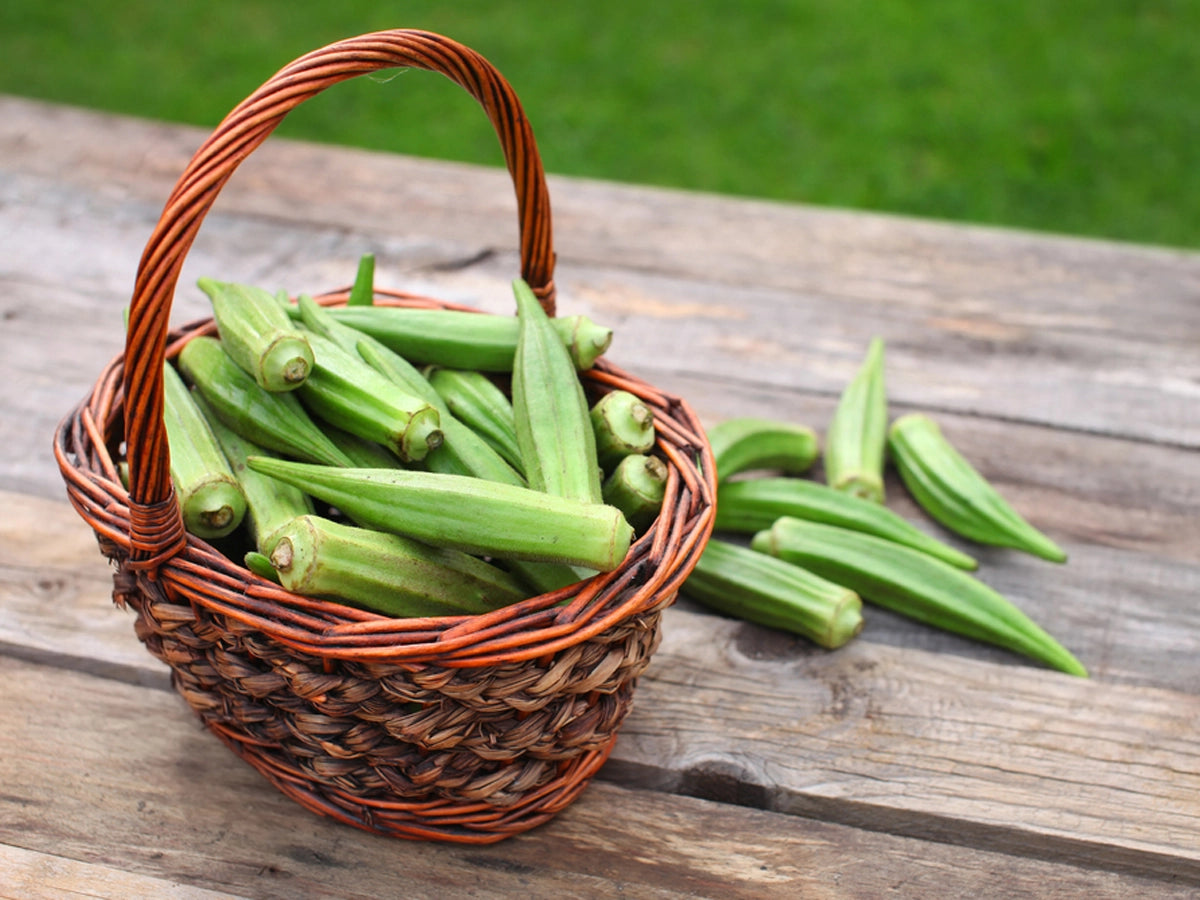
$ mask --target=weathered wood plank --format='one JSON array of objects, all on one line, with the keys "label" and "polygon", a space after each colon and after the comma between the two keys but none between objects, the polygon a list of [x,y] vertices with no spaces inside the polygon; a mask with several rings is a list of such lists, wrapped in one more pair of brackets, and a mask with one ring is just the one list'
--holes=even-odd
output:
[{"label": "weathered wood plank", "polygon": [[628,895],[644,897],[878,896],[897,889],[914,896],[946,899],[980,891],[996,897],[1035,895],[1048,882],[1072,894],[1103,898],[1187,895],[1184,884],[908,839],[767,812],[596,783],[573,806],[547,826],[497,845],[479,848],[411,843],[369,835],[301,811],[199,728],[178,699],[166,693],[0,658],[0,671],[8,688],[4,729],[0,730],[0,771],[6,788],[0,803],[0,847],[36,874],[42,854],[54,854],[70,872],[122,872],[94,885],[99,896],[130,896],[116,889],[146,881],[177,884],[183,897],[187,887],[263,898],[324,897],[338,898],[479,896],[582,897]]},{"label": "weathered wood plank", "polygon": [[130,898],[160,898],[164,900],[237,900],[237,895],[184,885],[159,878],[133,874],[110,866],[67,859],[50,853],[35,852],[0,843],[0,872],[4,873],[0,886],[0,900],[61,900],[65,897],[123,900]]},{"label": "weathered wood plank", "polygon": [[[885,645],[873,637],[873,609],[864,636],[843,651],[827,654],[786,636],[694,611],[685,601],[667,613],[664,642],[643,684],[606,776],[664,791],[687,793],[913,836],[1032,855],[1049,853],[1095,866],[1119,865],[1200,880],[1200,751],[1194,742],[1195,722],[1200,720],[1200,693],[1074,679],[1022,665],[1013,657],[956,640],[938,653]],[[10,655],[165,688],[166,671],[135,642],[128,615],[104,603],[109,587],[106,568],[68,506],[19,495],[3,495],[10,514],[0,526],[0,639]],[[887,643],[906,644],[898,630]],[[1121,641],[1112,639],[1112,654],[1120,656]]]},{"label": "weathered wood plank", "polygon": [[[1200,254],[584,181],[553,178],[563,307],[621,320],[630,354],[655,370],[683,369],[828,394],[838,391],[874,333],[888,337],[896,400],[1200,448],[1200,374],[1194,353],[1200,334]],[[502,285],[513,275],[513,199],[504,171],[276,141],[257,151],[225,191],[217,207],[231,216],[277,219],[281,229],[351,230],[366,243],[408,235],[400,268],[449,266],[499,247],[502,253],[483,269],[489,286]],[[154,210],[205,133],[1,97],[0,139],[10,171],[70,185],[80,197],[106,196]],[[453,295],[467,285],[456,275],[444,278]],[[346,281],[347,260],[333,280]]]}]

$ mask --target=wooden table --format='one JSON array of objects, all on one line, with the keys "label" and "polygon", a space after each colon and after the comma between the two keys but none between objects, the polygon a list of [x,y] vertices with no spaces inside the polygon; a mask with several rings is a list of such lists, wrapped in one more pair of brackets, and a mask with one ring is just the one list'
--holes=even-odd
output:
[{"label": "wooden table", "polygon": [[[0,97],[0,502],[0,897],[333,897],[1196,896],[1200,872],[1200,254],[552,177],[561,310],[585,313],[616,328],[614,362],[687,398],[708,423],[736,414],[766,414],[823,427],[872,335],[885,337],[891,410],[933,412],[957,444],[1033,520],[1071,553],[1064,568],[1006,551],[981,551],[983,577],[1026,609],[1091,669],[1091,680],[1073,679],[869,607],[863,636],[837,653],[677,603],[611,761],[575,805],[548,825],[490,848],[432,845],[379,838],[302,812],[204,732],[109,597],[111,580],[90,531],[69,507],[49,450],[52,428],[121,348],[121,317],[140,252],[173,181],[207,132]],[[377,283],[508,312],[515,261],[515,206],[504,171],[273,140],[247,162],[222,195],[187,263],[176,307],[177,322],[206,314],[195,280],[202,273],[299,291],[343,286],[364,251],[378,256]],[[893,507],[923,522],[894,482]]]}]

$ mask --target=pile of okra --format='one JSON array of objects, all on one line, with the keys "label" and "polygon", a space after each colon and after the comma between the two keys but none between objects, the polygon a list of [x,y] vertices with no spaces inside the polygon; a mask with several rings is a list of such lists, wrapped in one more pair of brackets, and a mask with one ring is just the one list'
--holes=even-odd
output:
[{"label": "pile of okra", "polygon": [[452,616],[484,613],[619,567],[635,535],[650,526],[661,506],[668,469],[654,451],[656,431],[651,410],[629,391],[612,390],[589,405],[579,374],[609,348],[613,332],[582,316],[550,318],[525,282],[515,281],[516,316],[374,304],[373,257],[364,256],[345,306],[333,307],[248,285],[200,279],[199,286],[210,298],[218,336],[194,336],[164,368],[165,420],[173,483],[187,530],[290,590],[401,617]]},{"label": "pile of okra", "polygon": [[[909,412],[889,423],[884,381],[884,345],[877,337],[842,394],[826,432],[823,455],[815,431],[807,425],[749,417],[722,421],[707,431],[716,462],[718,486],[715,532],[683,590],[697,602],[733,616],[801,635],[830,650],[844,645],[863,629],[863,600],[967,638],[994,644],[1076,676],[1088,674],[1079,661],[1009,600],[973,575],[978,561],[906,520],[885,506],[885,465],[893,466],[917,505],[946,530],[980,544],[1011,548],[1054,562],[1066,562],[1066,553],[1019,514],[948,440],[937,423],[927,415]],[[820,457],[823,461],[824,481],[804,477]]]},{"label": "pile of okra", "polygon": [[[516,316],[374,304],[373,257],[366,255],[344,307],[204,278],[198,283],[211,301],[218,337],[194,336],[164,368],[165,420],[174,486],[187,528],[289,590],[400,617],[475,615],[615,569],[660,512],[667,472],[655,449],[653,412],[633,394],[616,389],[590,402],[579,377],[609,348],[613,332],[583,316],[549,318],[526,283],[514,281]],[[684,586],[684,594],[725,614],[801,635],[833,650],[861,632],[863,600],[934,626],[1007,648],[1071,674],[1086,675],[1081,663],[1008,600],[971,574],[977,562],[885,507],[883,467],[891,463],[918,504],[945,528],[978,543],[1014,548],[1062,563],[1066,554],[1019,515],[961,455],[928,416],[909,413],[888,424],[881,340],[876,339],[839,401],[821,450],[813,428],[759,417],[729,419],[708,430],[717,470],[716,531]],[[803,476],[822,457],[825,483]]]}]

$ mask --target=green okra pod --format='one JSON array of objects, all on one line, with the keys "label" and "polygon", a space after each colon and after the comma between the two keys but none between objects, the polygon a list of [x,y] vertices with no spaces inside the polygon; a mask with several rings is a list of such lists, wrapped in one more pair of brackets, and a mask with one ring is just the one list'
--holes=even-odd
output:
[{"label": "green okra pod", "polygon": [[991,484],[951,445],[936,422],[923,414],[907,414],[896,419],[889,431],[889,452],[902,481],[919,504],[930,516],[952,531],[983,544],[1017,549],[1053,562],[1064,562],[1068,556],[1060,547],[1016,512]]},{"label": "green okra pod", "polygon": [[257,550],[262,554],[269,554],[273,545],[272,537],[278,529],[298,516],[314,512],[311,498],[295,487],[249,469],[245,461],[252,456],[270,456],[270,452],[229,428],[215,413],[206,400],[200,396],[195,399],[245,496],[246,518]]},{"label": "green okra pod", "polygon": [[374,281],[375,259],[374,254],[368,253],[361,256],[357,269],[355,279],[346,301],[347,306],[372,306],[374,299]]},{"label": "green okra pod", "polygon": [[625,457],[637,454],[648,454],[655,446],[656,434],[653,412],[639,397],[626,390],[613,390],[603,396],[591,407],[589,414],[595,438],[597,457],[602,470],[612,473]]},{"label": "green okra pod", "polygon": [[621,564],[631,544],[632,530],[619,511],[613,507],[578,502],[522,487],[469,477],[407,470],[366,470],[344,469],[252,457],[250,467],[294,485],[313,496],[331,504],[361,525],[407,536],[439,546],[498,559],[551,561],[609,572]]},{"label": "green okra pod", "polygon": [[813,481],[784,477],[764,477],[720,483],[718,490],[714,528],[719,531],[749,534],[769,528],[778,519],[785,516],[833,525],[882,537],[927,553],[959,568],[970,570],[977,568],[976,560],[919,529],[885,506],[859,498]]},{"label": "green okra pod", "polygon": [[180,376],[168,362],[163,367],[164,398],[164,421],[170,456],[170,472],[186,530],[200,538],[215,538],[227,536],[239,525],[246,511],[245,497],[203,415]]},{"label": "green okra pod", "polygon": [[[370,307],[331,307],[329,311],[334,318],[373,337],[414,364],[493,372],[511,372],[519,333],[516,316],[484,314],[460,310],[414,308],[375,305]],[[613,330],[597,324],[584,315],[554,318],[555,329],[578,369],[589,369],[611,344]]]},{"label": "green okra pod", "polygon": [[283,586],[292,592],[346,602],[391,616],[404,617],[480,614],[523,600],[526,595],[519,582],[496,566],[462,552],[438,548],[394,534],[336,523],[320,516],[299,516],[280,531],[269,559]]},{"label": "green okra pod", "polygon": [[815,431],[806,426],[783,421],[758,417],[736,417],[722,421],[705,431],[715,459],[717,480],[721,482],[733,475],[752,470],[772,470],[790,474],[800,474],[810,469],[819,454],[819,441]]},{"label": "green okra pod", "polygon": [[530,288],[519,278],[514,284],[520,328],[514,363],[512,386],[514,418],[523,471],[530,487],[558,496],[589,503],[601,503],[601,480],[588,404],[578,375],[549,318]]},{"label": "green okra pod", "polygon": [[266,390],[277,392],[294,390],[304,383],[313,365],[313,353],[305,336],[296,328],[276,297],[266,290],[254,286],[223,282],[208,278],[200,278],[197,285],[209,296],[221,342],[229,356]]},{"label": "green okra pod", "polygon": [[247,569],[259,576],[276,584],[280,584],[280,576],[273,566],[268,556],[258,551],[247,551],[244,556],[243,560]]},{"label": "green okra pod", "polygon": [[178,355],[179,369],[207,401],[217,416],[231,429],[254,442],[283,455],[312,462],[335,466],[350,466],[351,462],[311,419],[293,392],[282,393],[266,391],[230,358],[216,338],[200,336],[187,342]]},{"label": "green okra pod", "polygon": [[658,516],[661,511],[668,473],[665,463],[657,457],[645,454],[634,454],[625,457],[605,480],[602,486],[602,498],[605,503],[620,510],[638,534],[644,533]]},{"label": "green okra pod", "polygon": [[924,623],[1014,651],[1072,675],[1087,676],[1083,664],[1009,600],[973,576],[924,553],[878,537],[828,525],[784,517],[775,522],[770,529],[756,534],[750,543],[754,549],[797,564],[857,592],[863,599]]},{"label": "green okra pod", "polygon": [[314,350],[315,362],[312,373],[298,393],[307,407],[323,420],[347,432],[383,445],[405,462],[420,461],[443,441],[439,414],[431,404],[394,384],[365,363],[359,356],[351,355],[335,342],[311,332],[309,338]]},{"label": "green okra pod", "polygon": [[731,616],[768,627],[801,635],[828,649],[840,648],[860,632],[863,626],[861,598],[854,592],[801,567],[754,550],[718,539],[710,539],[692,572],[683,585],[683,593],[704,605]]},{"label": "green okra pod", "polygon": [[453,415],[477,433],[504,459],[519,472],[522,466],[511,399],[484,372],[434,367],[427,375],[429,381]]},{"label": "green okra pod", "polygon": [[884,342],[876,337],[871,341],[864,361],[841,395],[826,435],[824,459],[825,477],[829,486],[881,504],[884,500],[883,472],[887,427],[887,408],[884,378]]}]

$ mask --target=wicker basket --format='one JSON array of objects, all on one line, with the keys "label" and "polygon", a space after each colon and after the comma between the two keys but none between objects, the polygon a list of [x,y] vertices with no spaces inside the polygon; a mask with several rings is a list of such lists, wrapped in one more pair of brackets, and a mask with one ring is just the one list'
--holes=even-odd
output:
[{"label": "wicker basket", "polygon": [[[339,81],[383,68],[414,67],[443,73],[475,96],[496,128],[517,191],[522,275],[554,314],[553,265],[548,195],[532,132],[508,83],[479,54],[438,35],[401,29],[365,35],[318,49],[284,68],[231,112],[195,154],[179,180],[143,253],[131,305],[126,351],[107,366],[89,396],[59,425],[54,448],[72,503],[97,534],[102,553],[115,563],[114,600],[135,610],[135,630],[148,649],[171,668],[174,685],[211,731],[285,793],[309,809],[368,830],[401,837],[484,843],[542,824],[572,801],[606,760],[629,708],[635,683],[658,643],[660,615],[690,571],[711,530],[714,492],[712,458],[701,427],[687,405],[602,361],[584,379],[594,397],[616,387],[633,391],[654,408],[669,479],[663,512],[616,571],[482,616],[394,619],[283,591],[184,531],[171,484],[162,414],[162,366],[189,338],[216,331],[211,318],[170,332],[167,319],[180,269],[202,221],[227,179],[293,107]],[[436,300],[382,291],[391,304],[451,307]],[[123,488],[116,463],[123,457],[129,461],[129,489]],[[333,293],[324,302],[344,302],[345,293]]]}]

